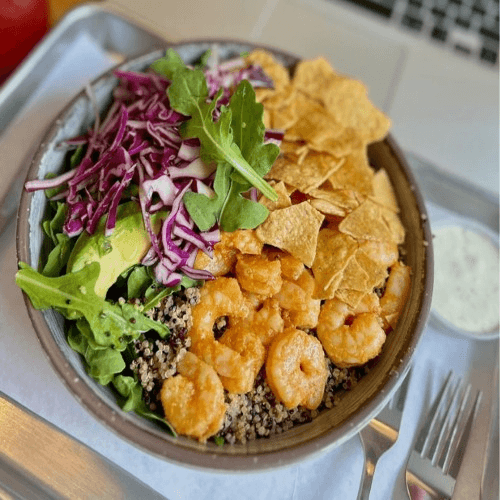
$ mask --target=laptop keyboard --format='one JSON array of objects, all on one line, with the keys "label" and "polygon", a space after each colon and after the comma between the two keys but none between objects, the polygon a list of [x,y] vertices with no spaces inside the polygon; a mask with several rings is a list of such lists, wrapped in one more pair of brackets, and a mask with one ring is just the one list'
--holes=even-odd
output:
[{"label": "laptop keyboard", "polygon": [[476,58],[486,64],[496,67],[498,63],[499,41],[499,0],[344,0],[385,18],[407,30],[414,33],[420,33],[428,37],[437,44],[448,47],[461,54]]}]

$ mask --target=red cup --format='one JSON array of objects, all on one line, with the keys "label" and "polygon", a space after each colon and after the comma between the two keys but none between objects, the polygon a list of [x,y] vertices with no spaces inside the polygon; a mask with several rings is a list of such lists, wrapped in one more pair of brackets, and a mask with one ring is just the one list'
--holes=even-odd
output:
[{"label": "red cup", "polygon": [[47,31],[49,27],[49,10],[47,0],[0,0],[0,84],[9,75],[26,56]]}]

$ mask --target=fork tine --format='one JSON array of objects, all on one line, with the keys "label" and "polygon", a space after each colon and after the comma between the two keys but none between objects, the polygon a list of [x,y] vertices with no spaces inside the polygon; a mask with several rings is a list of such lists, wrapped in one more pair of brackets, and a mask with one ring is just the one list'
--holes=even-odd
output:
[{"label": "fork tine", "polygon": [[465,391],[461,397],[460,407],[456,413],[447,441],[447,446],[443,449],[441,461],[443,470],[447,473],[451,460],[454,454],[463,431],[459,432],[461,428],[460,424],[469,401],[471,386],[470,384],[466,387]]},{"label": "fork tine", "polygon": [[477,416],[481,402],[482,396],[482,391],[478,391],[474,400],[474,402],[462,418],[466,420],[465,424],[459,425],[460,429],[457,433],[457,436],[455,440],[456,444],[454,448],[454,452],[450,453],[449,464],[447,464],[447,473],[451,474],[454,477],[456,477],[463,458],[464,452],[474,421]]},{"label": "fork tine", "polygon": [[435,433],[436,424],[439,417],[439,413],[440,407],[447,401],[444,397],[450,386],[453,373],[454,372],[450,371],[441,388],[432,406],[427,414],[427,417],[420,431],[416,442],[415,449],[422,457],[426,454]]},{"label": "fork tine", "polygon": [[[462,403],[466,404],[468,397],[468,390],[463,395],[463,382],[459,380],[448,399],[447,405],[439,425],[441,429],[437,438],[433,452],[429,455],[432,465],[442,462],[439,460],[446,452],[446,451],[452,448],[453,443],[456,432],[458,422],[460,415],[460,411],[456,412],[454,417],[453,409],[455,401],[462,399]],[[462,404],[461,407],[466,405]],[[453,420],[453,423],[449,423]]]}]

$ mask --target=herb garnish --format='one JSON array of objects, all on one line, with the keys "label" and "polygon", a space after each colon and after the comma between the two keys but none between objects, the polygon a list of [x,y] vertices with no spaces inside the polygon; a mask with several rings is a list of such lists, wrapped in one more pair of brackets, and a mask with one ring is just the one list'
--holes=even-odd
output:
[{"label": "herb garnish", "polygon": [[93,262],[77,272],[67,274],[57,277],[47,277],[40,274],[25,263],[20,263],[20,269],[16,275],[16,282],[19,287],[28,294],[33,305],[37,309],[55,309],[68,319],[86,318],[97,344],[101,346],[112,346],[116,349],[121,350],[125,349],[129,341],[138,338],[140,333],[150,330],[154,330],[163,338],[170,332],[166,326],[145,316],[139,308],[127,303],[112,303],[96,295],[94,291],[94,286],[100,271],[100,266],[98,262]]},{"label": "herb garnish", "polygon": [[230,231],[240,228],[253,228],[265,220],[268,212],[263,206],[242,197],[241,194],[253,186],[272,201],[277,201],[277,195],[273,188],[263,179],[263,175],[270,169],[279,152],[279,148],[273,144],[264,144],[264,127],[262,122],[263,106],[255,101],[255,93],[251,85],[245,80],[239,84],[228,107],[221,106],[218,120],[214,121],[214,112],[222,93],[222,88],[212,101],[208,102],[208,89],[204,73],[199,69],[189,69],[174,50],[168,49],[165,56],[154,63],[151,68],[170,79],[171,83],[167,91],[171,107],[178,112],[190,117],[181,127],[181,135],[186,138],[198,138],[201,144],[200,157],[207,164],[215,162],[218,166],[214,183],[215,196],[211,198],[199,193],[186,193],[183,199],[185,205],[193,220],[202,231],[208,229],[218,222],[223,230]]}]

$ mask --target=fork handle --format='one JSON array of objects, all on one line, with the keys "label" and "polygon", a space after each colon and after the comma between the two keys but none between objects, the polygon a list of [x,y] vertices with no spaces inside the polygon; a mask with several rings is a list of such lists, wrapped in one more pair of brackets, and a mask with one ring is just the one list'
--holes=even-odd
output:
[{"label": "fork handle", "polygon": [[367,457],[365,457],[360,487],[358,493],[357,500],[368,500],[370,495],[371,487],[376,464],[376,460],[374,463]]}]

